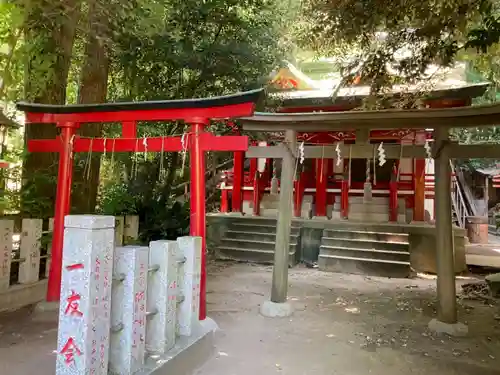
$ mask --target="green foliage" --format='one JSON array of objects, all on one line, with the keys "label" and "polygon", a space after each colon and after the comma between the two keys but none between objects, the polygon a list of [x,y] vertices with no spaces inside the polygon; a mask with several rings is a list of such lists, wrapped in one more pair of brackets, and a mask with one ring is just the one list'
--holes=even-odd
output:
[{"label": "green foliage", "polygon": [[305,0],[303,18],[296,30],[302,45],[326,53],[348,56],[343,62],[346,71],[356,75],[360,74],[365,82],[371,86],[373,94],[377,94],[396,83],[394,75],[389,73],[389,68],[398,71],[398,79],[411,83],[421,78],[429,64],[435,63],[447,66],[454,62],[458,53],[471,48],[483,52],[497,43],[500,30],[497,13],[496,0],[440,0],[423,2],[418,0],[409,0],[389,3],[379,0],[344,0],[333,2],[326,0]]},{"label": "green foliage", "polygon": [[[164,0],[160,1],[136,0],[126,5],[112,19],[114,29],[109,95],[112,100],[141,100],[176,99],[222,95],[252,89],[263,85],[269,72],[277,65],[284,55],[282,11],[276,1],[259,1],[211,0],[202,2],[195,0]],[[172,187],[186,181],[189,177],[188,161],[182,168],[182,157],[174,158],[173,154],[147,156],[135,155],[114,155],[114,170],[119,172],[101,188],[100,203],[101,210],[119,214],[130,206],[139,215],[144,239],[172,238],[187,233],[189,223],[188,206],[178,202]],[[139,124],[139,136],[158,136],[177,135],[189,130],[181,123],[162,123]],[[221,135],[229,130],[224,123],[213,123],[209,130]]]},{"label": "green foliage", "polygon": [[98,212],[107,215],[116,215],[116,216],[136,213],[137,198],[131,195],[127,184],[122,182],[116,182],[111,184],[110,184],[103,187],[99,202]]},{"label": "green foliage", "polygon": [[[290,21],[298,8],[298,1],[262,0],[131,0],[97,0],[75,1],[16,0],[0,3],[0,68],[3,72],[0,99],[13,102],[21,99],[49,103],[77,103],[80,88],[82,67],[85,60],[85,45],[94,36],[105,46],[110,63],[107,95],[109,101],[132,100],[175,99],[222,95],[259,87],[265,84],[268,76],[290,49],[291,41],[287,33]],[[187,232],[189,220],[187,204],[179,203],[172,189],[189,178],[189,168],[182,168],[182,157],[172,154],[146,156],[133,153],[108,155],[103,158],[97,212],[115,215],[138,214],[147,238],[171,238]],[[33,216],[52,216],[52,200],[47,201],[47,186],[55,185],[55,164],[41,168],[37,171],[30,170],[29,178],[32,183],[22,192],[0,203],[18,208],[21,200]],[[139,136],[165,136],[187,132],[183,123],[139,123]],[[78,154],[75,158],[75,171],[84,170],[90,155]],[[213,123],[210,130],[220,135],[228,131],[225,123]],[[104,127],[104,136],[111,137],[119,134],[116,124]],[[101,22],[90,23],[92,7],[97,7]],[[53,134],[34,131],[27,136],[53,138]],[[27,155],[19,153],[12,157],[21,161]],[[72,193],[77,195],[81,188],[75,185]],[[67,37],[75,27],[75,38]]]}]

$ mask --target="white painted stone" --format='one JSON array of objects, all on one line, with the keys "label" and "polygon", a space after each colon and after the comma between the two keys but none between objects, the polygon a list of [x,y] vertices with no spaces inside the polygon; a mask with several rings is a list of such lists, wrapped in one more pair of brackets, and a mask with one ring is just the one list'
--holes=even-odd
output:
[{"label": "white painted stone", "polygon": [[123,245],[124,232],[125,222],[125,218],[122,216],[118,216],[116,217],[115,218],[115,247],[118,247]]},{"label": "white painted stone", "polygon": [[184,256],[186,260],[183,266],[178,271],[183,275],[181,284],[179,284],[184,300],[180,303],[178,312],[179,334],[185,336],[191,336],[194,327],[199,323],[200,297],[201,263],[201,255],[202,241],[201,237],[196,237],[188,236],[178,238],[177,241],[179,245],[180,254]]},{"label": "white painted stone", "polygon": [[139,217],[134,215],[127,215],[126,217],[125,215],[124,236],[124,244],[129,244],[133,242],[138,239],[139,229]]},{"label": "white painted stone", "polygon": [[56,375],[107,375],[108,370],[111,296],[114,234],[114,216],[100,216],[82,215],[80,216],[66,216],[63,249],[62,275],[56,368]]},{"label": "white painted stone", "polygon": [[150,267],[160,267],[157,271],[149,275],[148,284],[148,310],[154,310],[158,312],[148,319],[146,334],[146,347],[149,352],[163,354],[174,346],[176,339],[176,317],[178,286],[178,270],[179,248],[176,241],[152,241],[150,245],[149,263]]},{"label": "white painted stone", "polygon": [[20,263],[19,272],[19,283],[24,284],[35,282],[39,280],[41,243],[43,220],[39,219],[22,219],[22,230],[20,248],[20,258],[25,260]]},{"label": "white painted stone", "polygon": [[[114,252],[113,271],[113,287],[112,292],[110,356],[109,366],[111,374],[124,375],[130,375],[136,372],[144,365],[145,355],[146,320],[146,306],[149,248],[129,246],[130,247],[116,247]],[[124,278],[122,282],[116,281]]]},{"label": "white painted stone", "polygon": [[2,242],[0,250],[0,291],[8,289],[10,284],[10,276],[12,253],[12,247],[13,243],[12,238],[14,227],[14,220],[0,220],[0,239]]}]

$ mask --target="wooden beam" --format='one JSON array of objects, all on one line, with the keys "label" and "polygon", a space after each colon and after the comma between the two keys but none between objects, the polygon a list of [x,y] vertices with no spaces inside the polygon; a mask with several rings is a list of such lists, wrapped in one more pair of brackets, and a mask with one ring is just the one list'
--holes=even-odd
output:
[{"label": "wooden beam", "polygon": [[[450,144],[450,157],[454,159],[460,158],[464,159],[475,158],[481,158],[500,159],[500,145],[466,145]],[[387,159],[399,159],[401,155],[404,158],[411,158],[424,159],[428,157],[423,146],[419,145],[406,145],[401,148],[401,145],[385,144],[384,148]],[[373,158],[374,152],[374,148],[379,146],[376,144],[368,144],[364,145],[360,144],[347,145],[339,144],[342,157],[347,158],[350,152],[352,159],[367,158]],[[254,146],[250,147],[246,153],[246,158],[275,158],[279,159],[283,157],[284,153],[288,152],[281,144],[276,146],[260,147]],[[304,149],[305,158],[333,159],[337,158],[336,145],[330,146],[306,146]]]},{"label": "wooden beam", "polygon": [[[379,147],[375,144],[358,145],[360,144],[348,145],[339,144],[342,158],[347,158],[350,152],[352,158],[373,158],[374,152],[374,148]],[[250,147],[246,154],[246,158],[282,158],[285,152],[289,152],[281,145],[276,146],[262,147]],[[330,146],[304,146],[304,154],[305,158],[327,159],[337,159],[336,145]],[[425,149],[421,146],[403,146],[403,152],[402,156],[406,158],[414,158],[412,157],[422,158],[426,157]],[[401,152],[401,145],[384,145],[387,160],[388,159],[399,159]]]},{"label": "wooden beam", "polygon": [[246,152],[245,155],[246,158],[271,158],[280,159],[284,156],[286,151],[284,146],[280,143],[279,145],[275,146],[268,146],[264,147],[256,146],[250,146]]},{"label": "wooden beam", "polygon": [[487,105],[451,108],[404,110],[397,109],[366,111],[328,112],[288,114],[264,113],[256,113],[251,117],[240,119],[244,130],[253,131],[277,131],[292,130],[309,133],[320,131],[367,129],[426,129],[430,127],[435,129],[440,128],[494,126],[498,124],[500,113],[500,103]]}]

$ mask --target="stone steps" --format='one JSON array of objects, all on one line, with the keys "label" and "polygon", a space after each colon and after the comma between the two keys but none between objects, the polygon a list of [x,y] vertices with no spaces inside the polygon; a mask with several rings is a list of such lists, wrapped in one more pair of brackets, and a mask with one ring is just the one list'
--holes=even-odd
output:
[{"label": "stone steps", "polygon": [[411,273],[408,234],[388,233],[351,230],[325,230],[321,241],[318,265],[320,270],[335,272],[391,277],[409,277]]},{"label": "stone steps", "polygon": [[[217,257],[220,259],[230,259],[239,261],[260,263],[265,264],[274,264],[274,257],[276,234],[276,220],[270,219],[236,219],[229,224],[229,227],[222,238],[217,249]],[[289,265],[293,266],[297,264],[299,258],[300,244],[300,228],[296,227],[292,227],[290,236],[289,257]]]}]

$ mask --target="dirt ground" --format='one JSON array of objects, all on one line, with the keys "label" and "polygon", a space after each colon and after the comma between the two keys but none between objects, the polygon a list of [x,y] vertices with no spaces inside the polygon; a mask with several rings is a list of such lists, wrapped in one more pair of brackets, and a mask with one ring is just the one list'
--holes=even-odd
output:
[{"label": "dirt ground", "polygon": [[[263,375],[272,374],[301,375],[359,374],[402,375],[406,374],[479,375],[500,374],[500,309],[480,301],[460,300],[460,321],[468,323],[470,334],[465,338],[438,337],[427,330],[427,323],[435,314],[435,279],[400,280],[327,273],[299,267],[290,270],[289,297],[297,310],[292,317],[281,319],[264,318],[258,314],[259,306],[267,297],[270,290],[272,267],[222,262],[212,264],[209,271],[208,300],[209,315],[219,324],[221,330],[217,334],[217,354],[196,375]],[[54,323],[32,322],[30,311],[26,310],[0,316],[0,374],[53,374],[57,331]],[[457,283],[471,281],[460,279]]]},{"label": "dirt ground", "polygon": [[242,264],[219,264],[209,282],[208,306],[209,314],[222,328],[218,335],[218,354],[199,371],[198,375],[251,375],[260,374],[315,375],[344,374],[355,375],[378,374],[382,375],[427,374],[451,375],[456,374],[500,374],[500,322],[499,309],[477,301],[460,300],[460,320],[468,324],[470,335],[465,338],[437,337],[427,330],[427,324],[435,314],[435,279],[399,280],[328,273],[302,268],[291,269],[289,295],[297,310],[291,318],[279,319],[264,318],[258,314],[258,307],[270,292],[272,268]]}]

